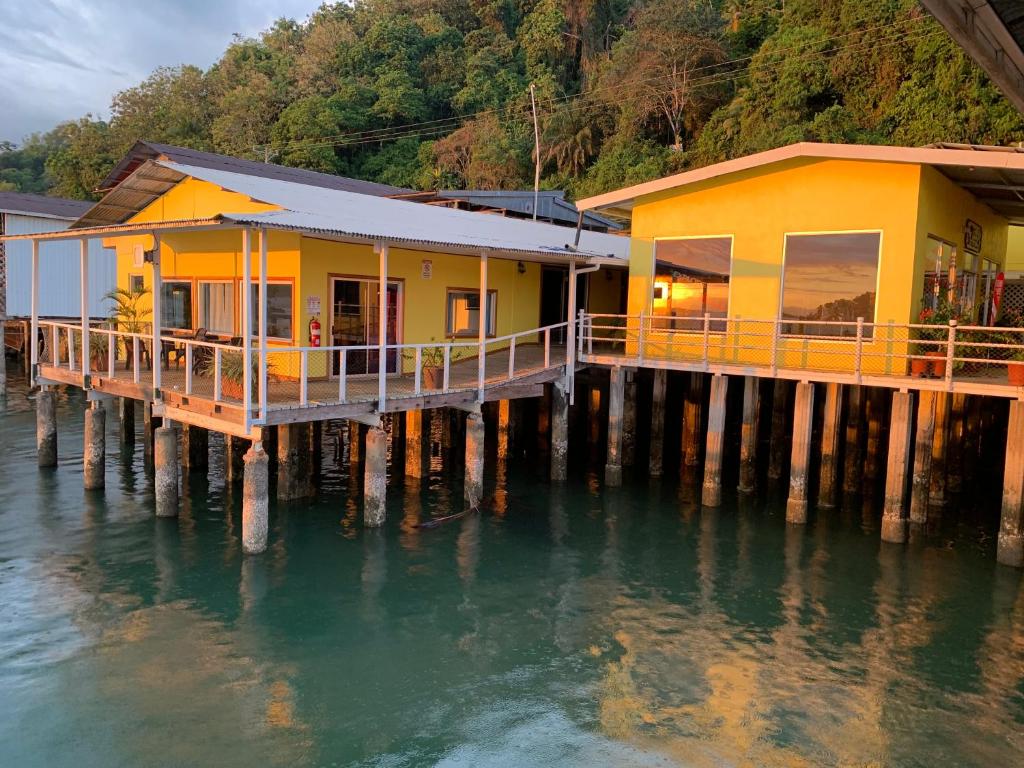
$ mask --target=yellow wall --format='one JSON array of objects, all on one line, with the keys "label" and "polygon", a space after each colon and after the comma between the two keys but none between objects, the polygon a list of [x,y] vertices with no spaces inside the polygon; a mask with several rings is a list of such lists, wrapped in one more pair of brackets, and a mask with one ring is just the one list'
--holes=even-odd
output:
[{"label": "yellow wall", "polygon": [[1005,269],[1008,273],[1012,273],[1017,276],[1024,272],[1024,227],[1020,226],[1012,226],[1008,228],[1007,247],[1007,257],[1005,265]]}]

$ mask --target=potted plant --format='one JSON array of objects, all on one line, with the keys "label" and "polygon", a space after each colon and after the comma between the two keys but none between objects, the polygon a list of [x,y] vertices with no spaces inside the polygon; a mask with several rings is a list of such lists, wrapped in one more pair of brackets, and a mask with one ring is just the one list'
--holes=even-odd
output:
[{"label": "potted plant", "polygon": [[[1024,386],[1024,346],[1024,332],[1007,331],[1002,333],[998,341],[1007,346],[1006,364],[1008,383],[1014,386]],[[1015,309],[1006,309],[995,324],[1001,328],[1014,329],[1024,329],[1024,314]]]},{"label": "potted plant", "polygon": [[1024,387],[1024,350],[1019,350],[1012,353],[1007,363],[1007,373],[1008,383],[1012,386]]},{"label": "potted plant", "polygon": [[[421,355],[422,376],[421,386],[424,391],[434,391],[443,389],[444,383],[444,345],[423,347]],[[449,363],[453,363],[460,358],[461,353],[453,349],[449,356]],[[408,355],[409,359],[415,359],[413,355]],[[432,337],[431,342],[436,341]]]},{"label": "potted plant", "polygon": [[[959,320],[963,313],[960,305],[943,297],[934,308],[927,306],[922,309],[918,316],[918,325],[934,326],[934,328],[917,328],[917,336],[919,340],[934,342],[943,342],[948,338],[950,321]],[[923,360],[918,357],[911,360],[911,376],[943,378],[946,372],[946,360],[947,352],[944,346],[937,343],[917,345],[916,354],[933,360]]]},{"label": "potted plant", "polygon": [[[90,332],[89,337],[89,360],[90,370],[95,371],[103,371],[107,369],[108,365],[108,342],[109,336],[105,334]],[[81,333],[72,333],[75,354],[80,366],[81,356]]]},{"label": "potted plant", "polygon": [[[244,394],[244,372],[243,353],[239,351],[225,351],[221,354],[220,375],[221,398],[230,398],[241,401]],[[254,397],[258,388],[259,372],[258,357],[254,354],[251,364],[251,388]],[[203,362],[200,372],[205,376],[216,376],[216,357],[212,355]],[[267,366],[268,372],[272,367],[268,360]]]},{"label": "potted plant", "polygon": [[[115,329],[132,334],[141,334],[148,330],[148,319],[151,314],[151,309],[142,305],[142,299],[149,295],[149,290],[145,288],[134,289],[126,288],[118,288],[108,292],[105,296],[112,304],[109,319]],[[124,339],[119,343],[123,343],[127,367],[130,371],[133,364],[133,357],[129,340]]]}]

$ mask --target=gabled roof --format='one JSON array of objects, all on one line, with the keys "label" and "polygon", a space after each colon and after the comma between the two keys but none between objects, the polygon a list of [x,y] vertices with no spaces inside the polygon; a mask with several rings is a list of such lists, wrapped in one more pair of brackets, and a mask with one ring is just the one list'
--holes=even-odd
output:
[{"label": "gabled roof", "polygon": [[577,201],[577,207],[583,210],[600,210],[627,217],[638,198],[787,161],[800,160],[846,160],[928,165],[942,173],[1015,224],[1024,224],[1024,153],[1013,147],[995,147],[942,144],[917,148],[888,146],[832,144],[801,142],[715,164],[602,194]]},{"label": "gabled roof", "polygon": [[381,196],[401,195],[413,191],[404,188],[270,163],[257,162],[213,153],[154,142],[138,141],[124,158],[100,184],[99,191],[107,191],[119,185],[147,160],[164,160],[194,167],[228,171],[240,174],[295,182],[311,186]]},{"label": "gabled roof", "polygon": [[27,193],[0,191],[0,213],[14,213],[49,218],[62,219],[72,221],[79,218],[92,206],[91,202],[45,196]]}]

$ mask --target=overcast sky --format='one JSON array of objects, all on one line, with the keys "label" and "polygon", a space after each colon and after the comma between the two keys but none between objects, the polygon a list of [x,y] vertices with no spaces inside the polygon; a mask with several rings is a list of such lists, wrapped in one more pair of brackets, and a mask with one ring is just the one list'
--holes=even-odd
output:
[{"label": "overcast sky", "polygon": [[162,65],[194,64],[206,68],[217,60],[235,32],[253,36],[281,16],[304,19],[321,4],[317,0],[0,0],[0,140],[19,141],[31,132],[48,130],[62,120],[77,118],[87,113],[108,118],[111,98],[118,91],[141,81],[155,68]]}]

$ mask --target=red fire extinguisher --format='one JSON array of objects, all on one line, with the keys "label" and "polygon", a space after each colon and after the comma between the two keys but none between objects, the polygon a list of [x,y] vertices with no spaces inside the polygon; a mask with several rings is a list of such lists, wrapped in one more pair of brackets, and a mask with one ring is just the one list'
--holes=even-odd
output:
[{"label": "red fire extinguisher", "polygon": [[321,325],[317,317],[315,316],[310,319],[309,329],[310,345],[313,347],[321,347]]}]

